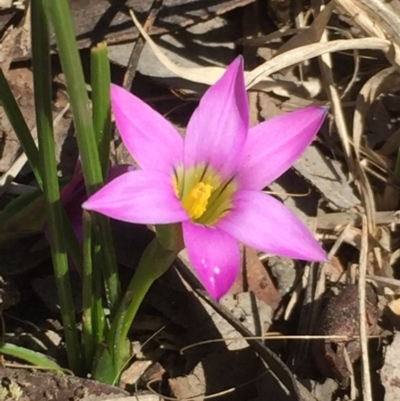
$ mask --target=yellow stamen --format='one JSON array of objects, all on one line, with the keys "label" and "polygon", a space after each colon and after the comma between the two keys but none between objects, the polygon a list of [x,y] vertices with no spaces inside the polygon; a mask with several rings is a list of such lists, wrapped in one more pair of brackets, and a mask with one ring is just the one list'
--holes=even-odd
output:
[{"label": "yellow stamen", "polygon": [[177,179],[174,177],[172,180],[172,181],[174,192],[179,199],[179,192]]},{"label": "yellow stamen", "polygon": [[211,195],[213,188],[211,185],[202,182],[198,182],[191,190],[184,201],[183,206],[189,215],[193,219],[197,219],[201,217],[207,208],[208,201]]}]

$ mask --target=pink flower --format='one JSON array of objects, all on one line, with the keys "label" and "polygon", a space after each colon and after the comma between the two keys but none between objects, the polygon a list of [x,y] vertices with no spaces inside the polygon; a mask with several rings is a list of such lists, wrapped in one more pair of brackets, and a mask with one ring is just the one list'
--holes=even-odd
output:
[{"label": "pink flower", "polygon": [[190,120],[185,138],[180,135],[170,123],[139,99],[118,86],[113,85],[111,89],[112,107],[118,127],[125,145],[142,169],[126,173],[106,185],[84,203],[83,207],[123,221],[146,224],[159,224],[182,223],[183,237],[191,262],[204,286],[212,296],[218,299],[228,291],[238,275],[240,263],[239,241],[259,250],[297,259],[324,261],[327,255],[304,224],[279,201],[261,191],[290,167],[311,142],[318,131],[326,115],[326,108],[310,107],[266,121],[254,127],[249,127],[248,104],[244,82],[242,58],[238,57],[229,67],[219,81],[207,90]]},{"label": "pink flower", "polygon": [[[65,209],[68,219],[80,245],[83,245],[83,235],[82,228],[83,224],[82,219],[82,207],[81,209],[82,202],[86,201],[87,197],[85,183],[83,174],[81,170],[81,164],[79,159],[75,168],[75,172],[71,180],[65,185],[61,191],[61,202]],[[107,182],[109,182],[121,175],[130,171],[134,171],[134,166],[123,164],[119,165],[111,166],[108,173]],[[43,229],[47,238],[47,225],[45,221]]]}]

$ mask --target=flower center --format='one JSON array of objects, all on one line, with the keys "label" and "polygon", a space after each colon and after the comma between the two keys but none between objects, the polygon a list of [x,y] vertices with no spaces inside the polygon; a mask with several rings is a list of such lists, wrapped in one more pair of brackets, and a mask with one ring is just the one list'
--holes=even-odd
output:
[{"label": "flower center", "polygon": [[232,207],[232,197],[238,188],[235,179],[222,180],[220,176],[209,166],[202,164],[193,167],[185,171],[182,166],[176,169],[172,180],[175,193],[180,200],[183,207],[187,212],[191,220],[197,223],[211,226],[230,211]]},{"label": "flower center", "polygon": [[207,209],[207,205],[212,192],[213,188],[210,184],[206,184],[202,182],[199,182],[192,188],[186,198],[182,203],[184,208],[192,219],[197,219],[201,217]]}]

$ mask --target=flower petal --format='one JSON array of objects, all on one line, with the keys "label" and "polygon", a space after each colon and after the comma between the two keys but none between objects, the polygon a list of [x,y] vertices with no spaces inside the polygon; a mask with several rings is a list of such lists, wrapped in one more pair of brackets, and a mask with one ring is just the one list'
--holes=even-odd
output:
[{"label": "flower petal", "polygon": [[84,209],[91,210],[98,212],[115,219],[133,223],[150,224],[165,224],[179,222],[188,219],[188,216],[174,192],[171,178],[168,174],[155,170],[138,170],[126,173],[116,178],[102,188],[88,199],[82,206]]},{"label": "flower petal", "polygon": [[121,175],[126,173],[128,172],[135,171],[135,167],[133,165],[127,164],[118,164],[120,165],[115,165],[110,167],[108,171],[107,183],[113,180]]},{"label": "flower petal", "polygon": [[112,107],[118,129],[121,135],[123,141],[128,150],[139,165],[143,168],[147,168],[158,169],[170,173],[172,168],[183,161],[183,138],[168,121],[140,99],[117,85],[111,85],[111,97]]},{"label": "flower petal", "polygon": [[242,188],[253,189],[261,189],[271,183],[288,169],[296,161],[306,148],[312,141],[322,124],[327,113],[327,109],[318,107],[309,107],[291,113],[287,113],[281,116],[270,119],[251,128],[249,132],[242,156],[238,178]]},{"label": "flower petal", "polygon": [[70,181],[62,188],[60,195],[61,203],[65,205],[72,199],[77,197],[77,196],[81,197],[81,192],[83,197],[85,197],[86,193],[83,173],[79,169],[74,175]]},{"label": "flower petal", "polygon": [[233,202],[233,210],[214,225],[222,230],[235,237],[240,241],[256,249],[266,252],[297,259],[316,261],[326,261],[326,253],[305,225],[288,209],[280,202],[272,197],[259,191],[247,190],[241,190],[234,195]]},{"label": "flower petal", "polygon": [[229,290],[238,276],[240,265],[240,255],[239,246],[237,240],[229,235],[220,230],[186,221],[182,223],[184,240],[187,250],[189,258],[200,280],[210,295],[218,300]]},{"label": "flower petal", "polygon": [[244,144],[247,135],[249,120],[247,96],[244,83],[243,63],[242,58],[238,56],[230,65],[220,80],[208,89],[202,98],[199,105],[190,119],[185,140],[184,161],[186,169],[198,164],[210,165],[216,171],[220,173],[222,179],[227,178],[235,171],[239,161],[238,157]]},{"label": "flower petal", "polygon": [[[82,220],[82,213],[81,204],[86,200],[87,196],[83,174],[80,170],[79,172],[75,174],[70,182],[62,189],[61,194],[61,201],[65,209],[67,217],[80,245],[83,243]],[[46,223],[45,233],[47,237],[47,221]]]},{"label": "flower petal", "polygon": [[[80,167],[80,161],[78,160],[75,174],[69,183],[66,184],[61,191],[61,203],[64,205],[68,219],[80,244],[83,242],[82,234],[82,210],[81,205],[87,198],[84,177]],[[129,171],[133,171],[134,167],[127,164],[123,164],[110,167],[107,181],[109,182],[115,178]],[[47,237],[47,224],[46,222],[43,229]]]}]

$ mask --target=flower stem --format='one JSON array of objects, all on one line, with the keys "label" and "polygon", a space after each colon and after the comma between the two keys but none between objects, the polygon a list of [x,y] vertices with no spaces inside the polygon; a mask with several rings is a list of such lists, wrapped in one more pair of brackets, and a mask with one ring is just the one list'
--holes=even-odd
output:
[{"label": "flower stem", "polygon": [[54,135],[52,123],[51,96],[51,78],[49,32],[47,21],[44,11],[45,0],[34,0],[31,6],[33,69],[36,119],[38,131],[40,169],[42,174],[43,182],[43,190],[46,206],[47,223],[56,282],[67,347],[67,352],[70,368],[77,374],[82,373],[81,352],[75,318],[68,267],[66,242],[63,233],[63,210],[60,198],[60,193],[55,155]]},{"label": "flower stem", "polygon": [[[104,179],[99,156],[90,108],[90,104],[87,92],[72,21],[69,5],[67,0],[47,1],[46,3],[56,37],[62,66],[65,76],[73,114],[77,138],[82,164],[82,169],[85,179],[86,187],[89,195],[93,194],[103,184]],[[104,258],[103,269],[104,281],[106,289],[106,295],[112,317],[118,305],[121,297],[120,283],[118,276],[118,271],[113,244],[111,230],[108,219],[103,216],[95,215],[93,219],[93,225],[97,228],[95,238],[101,245],[101,251]]]},{"label": "flower stem", "polygon": [[101,42],[94,47],[91,51],[91,75],[92,93],[93,115],[93,120],[95,136],[100,157],[100,161],[103,174],[103,179],[106,180],[109,163],[109,159],[111,135],[111,112],[110,89],[110,66],[108,58],[107,43]]},{"label": "flower stem", "polygon": [[82,307],[83,311],[82,318],[82,339],[81,337],[83,351],[85,356],[86,371],[90,372],[94,354],[94,344],[93,321],[93,302],[92,295],[93,297],[92,284],[93,280],[92,249],[92,222],[91,215],[85,211],[83,213],[83,259],[82,282]]},{"label": "flower stem", "polygon": [[85,177],[85,182],[89,195],[95,192],[102,185],[103,181],[99,157],[96,145],[89,98],[87,93],[86,86],[71,16],[67,0],[47,1],[46,3],[49,12],[49,16],[53,26],[58,46],[61,64],[64,72],[73,115],[83,172]]},{"label": "flower stem", "polygon": [[110,316],[113,317],[118,307],[121,297],[121,292],[116,255],[114,248],[114,241],[111,230],[110,222],[107,217],[95,213],[93,217],[96,228],[95,235],[96,243],[100,245],[99,252],[102,257],[96,258],[96,263],[100,268],[102,272],[107,302],[110,309]]},{"label": "flower stem", "polygon": [[[111,80],[107,44],[102,41],[91,50],[91,76],[92,92],[93,122],[95,138],[98,152],[100,158],[101,168],[104,180],[106,180],[108,175],[111,134],[111,112],[110,89]],[[100,275],[100,270],[102,271],[105,285],[107,298],[111,309],[111,318],[116,310],[121,293],[119,279],[117,272],[117,264],[114,246],[109,220],[105,216],[97,215],[95,220],[99,226],[98,239],[97,243],[102,245],[96,248],[96,266],[100,266],[101,269],[95,269],[93,273],[95,276]],[[102,278],[94,277],[95,282],[99,282]],[[96,314],[96,316],[101,317],[101,315]],[[98,322],[100,327],[102,322]]]},{"label": "flower stem", "polygon": [[[93,273],[92,303],[93,335],[94,344],[97,345],[104,342],[104,334],[107,327],[106,324],[106,319],[105,312],[103,304],[103,289],[102,274]],[[99,245],[95,245],[93,250],[94,254],[94,266],[102,265],[100,261],[102,258],[101,250]]]},{"label": "flower stem", "polygon": [[126,353],[126,341],[129,329],[144,298],[154,281],[167,271],[167,269],[171,266],[179,251],[165,249],[155,237],[144,252],[133,277],[125,293],[119,308],[112,324],[107,340],[108,346],[111,351],[114,368],[114,377],[111,382],[116,382],[125,363],[128,356]]}]

